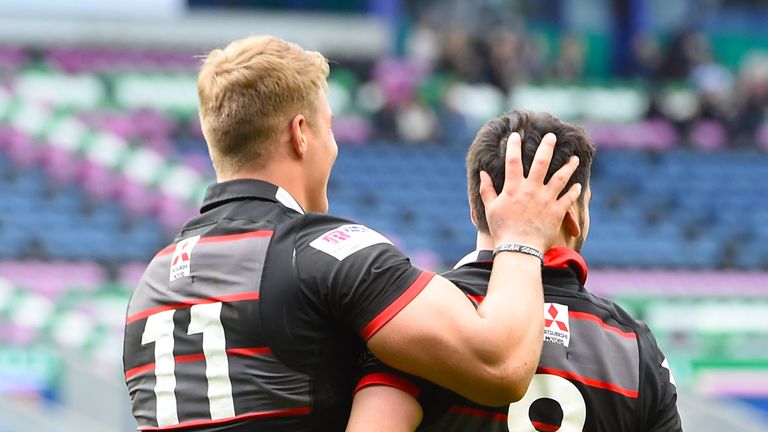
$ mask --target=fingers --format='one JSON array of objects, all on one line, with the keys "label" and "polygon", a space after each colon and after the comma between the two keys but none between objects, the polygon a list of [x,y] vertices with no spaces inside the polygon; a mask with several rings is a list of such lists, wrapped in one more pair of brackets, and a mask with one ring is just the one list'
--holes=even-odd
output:
[{"label": "fingers", "polygon": [[494,188],[492,180],[488,173],[484,171],[480,171],[480,183],[479,192],[484,205],[486,207],[498,196]]},{"label": "fingers", "polygon": [[522,142],[521,137],[518,132],[514,132],[508,137],[505,158],[505,183],[503,187],[507,188],[507,185],[514,184],[521,181],[524,177],[522,161]]},{"label": "fingers", "polygon": [[556,136],[552,133],[547,133],[542,139],[540,144],[536,152],[527,178],[539,184],[543,183],[550,165],[556,142]]},{"label": "fingers", "polygon": [[555,172],[547,184],[547,187],[552,189],[555,194],[559,195],[561,191],[565,188],[571,177],[579,165],[579,159],[577,155],[572,155],[568,162]]},{"label": "fingers", "polygon": [[573,184],[566,194],[559,198],[557,202],[561,209],[565,212],[575,204],[581,194],[582,189],[582,185],[578,183]]}]

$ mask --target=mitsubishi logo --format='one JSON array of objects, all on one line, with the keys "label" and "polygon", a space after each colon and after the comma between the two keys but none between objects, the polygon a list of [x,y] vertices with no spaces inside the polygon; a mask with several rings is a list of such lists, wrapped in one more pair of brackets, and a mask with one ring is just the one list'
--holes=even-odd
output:
[{"label": "mitsubishi logo", "polygon": [[550,304],[548,309],[546,311],[550,318],[545,318],[545,327],[551,327],[553,323],[556,324],[561,331],[568,332],[568,328],[565,322],[557,319],[559,313],[558,308],[555,307],[555,304]]}]

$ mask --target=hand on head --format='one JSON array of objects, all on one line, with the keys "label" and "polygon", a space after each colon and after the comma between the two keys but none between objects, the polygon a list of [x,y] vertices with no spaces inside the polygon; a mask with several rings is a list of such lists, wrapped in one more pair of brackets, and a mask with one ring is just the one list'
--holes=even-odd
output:
[{"label": "hand on head", "polygon": [[496,246],[505,243],[518,243],[545,251],[551,247],[559,234],[564,215],[577,200],[581,193],[582,185],[574,184],[562,197],[558,197],[578,166],[578,157],[574,156],[552,176],[545,185],[544,180],[550,165],[557,137],[551,133],[544,136],[536,152],[528,177],[524,176],[522,160],[521,137],[517,132],[511,134],[507,142],[505,162],[505,178],[503,188],[498,195],[495,190],[490,176],[484,171],[480,173],[480,193],[484,206],[490,233]]}]

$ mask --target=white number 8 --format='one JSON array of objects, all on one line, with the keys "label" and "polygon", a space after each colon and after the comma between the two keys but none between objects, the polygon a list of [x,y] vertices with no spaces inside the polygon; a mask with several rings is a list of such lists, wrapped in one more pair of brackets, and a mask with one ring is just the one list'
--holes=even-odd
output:
[{"label": "white number 8", "polygon": [[529,415],[530,406],[536,401],[543,398],[548,398],[558,402],[563,412],[562,424],[557,432],[582,432],[586,419],[586,405],[583,397],[577,387],[566,379],[556,375],[544,374],[536,374],[533,378],[526,394],[520,401],[510,404],[508,414],[508,427],[510,432],[537,432],[531,422]]}]

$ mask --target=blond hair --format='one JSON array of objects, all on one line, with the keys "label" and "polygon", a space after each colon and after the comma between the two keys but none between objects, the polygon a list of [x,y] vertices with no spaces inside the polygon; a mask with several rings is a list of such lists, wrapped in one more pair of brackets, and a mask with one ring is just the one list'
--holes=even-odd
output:
[{"label": "blond hair", "polygon": [[224,48],[211,51],[203,62],[198,78],[199,111],[202,128],[213,164],[218,175],[231,174],[247,164],[263,165],[270,150],[270,145],[292,118],[298,114],[313,115],[320,90],[327,88],[326,78],[329,72],[328,62],[323,55],[315,51],[308,51],[297,45],[272,36],[253,36],[234,41]]}]

